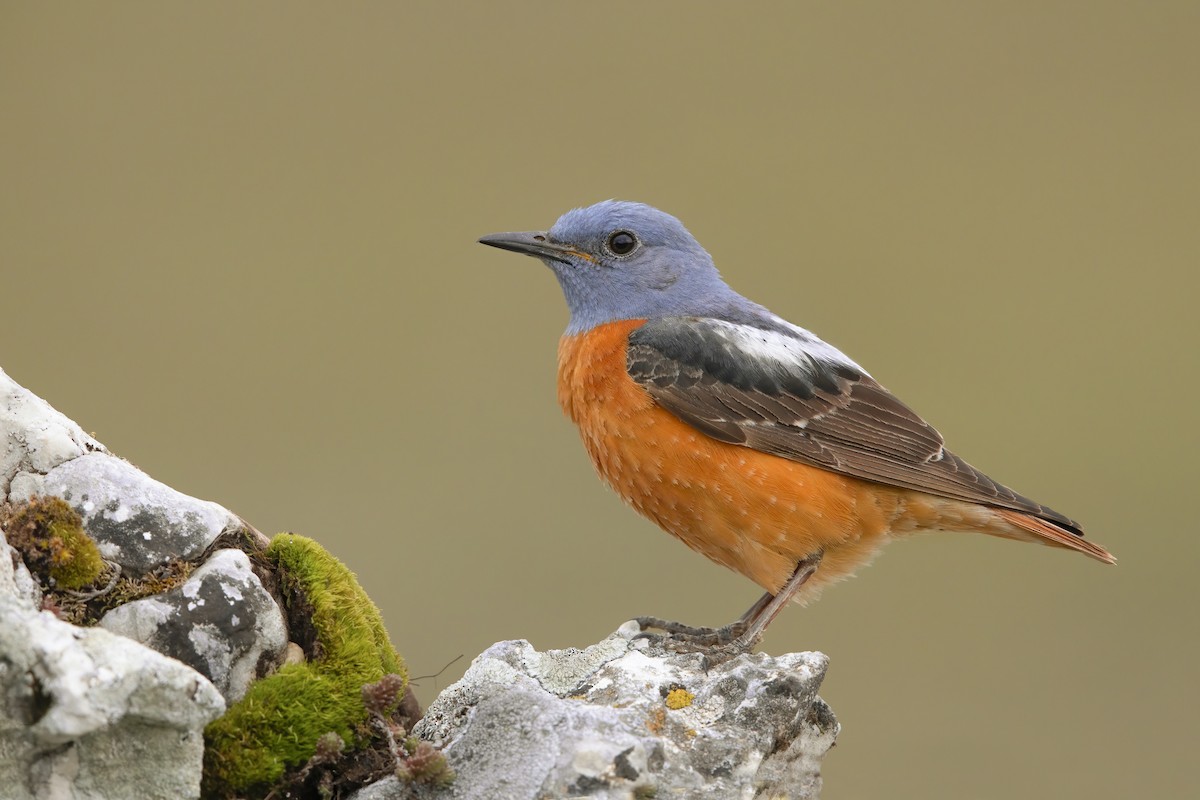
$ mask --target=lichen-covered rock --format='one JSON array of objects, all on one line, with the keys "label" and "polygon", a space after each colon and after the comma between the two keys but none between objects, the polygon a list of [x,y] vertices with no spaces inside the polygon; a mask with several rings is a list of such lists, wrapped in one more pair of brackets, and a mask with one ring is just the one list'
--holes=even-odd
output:
[{"label": "lichen-covered rock", "polygon": [[240,549],[223,549],[215,552],[178,589],[118,606],[100,619],[100,626],[139,642],[185,663],[210,679],[230,703],[240,700],[252,682],[281,664],[288,644],[286,625],[282,612],[252,569],[248,556]]},{"label": "lichen-covered rock", "polygon": [[12,485],[10,496],[13,501],[25,500],[34,494],[56,495],[66,500],[83,516],[85,530],[98,543],[102,556],[121,565],[127,574],[139,575],[177,559],[193,559],[200,555],[222,532],[236,528],[240,523],[237,517],[217,504],[187,496],[150,477],[126,461],[105,453],[89,453],[63,463],[39,478]]},{"label": "lichen-covered rock", "polygon": [[[86,453],[95,452],[106,453],[104,446],[88,435],[74,422],[53,408],[43,400],[19,385],[0,368],[0,502],[7,500],[14,482],[26,485],[63,463]],[[25,498],[38,492],[24,492]]]},{"label": "lichen-covered rock", "polygon": [[127,462],[110,454],[105,447],[42,399],[17,384],[0,369],[0,503],[27,501],[39,495],[54,495],[67,500],[82,516],[86,532],[98,543],[102,556],[120,565],[127,575],[142,575],[175,559],[196,559],[223,532],[239,527],[241,520],[220,505],[185,495],[155,480]]},{"label": "lichen-covered rock", "polygon": [[[446,689],[429,708],[414,732],[440,746],[459,777],[443,796],[466,799],[519,800],[547,797],[816,798],[821,788],[820,761],[836,739],[839,724],[817,693],[828,660],[820,653],[743,655],[705,670],[703,656],[665,653],[653,641],[632,638],[638,627],[629,623],[607,639],[584,650],[537,652],[525,641],[497,643],[478,657],[461,681]],[[408,788],[389,778],[359,792],[356,800],[381,800],[404,797]]]},{"label": "lichen-covered rock", "polygon": [[82,800],[122,798],[169,799],[198,797],[203,748],[202,727],[225,710],[222,697],[208,680],[183,664],[129,640],[100,629],[82,629],[59,620],[50,612],[36,610],[22,576],[9,557],[12,551],[5,544],[0,547],[0,792],[6,798],[75,798]]}]

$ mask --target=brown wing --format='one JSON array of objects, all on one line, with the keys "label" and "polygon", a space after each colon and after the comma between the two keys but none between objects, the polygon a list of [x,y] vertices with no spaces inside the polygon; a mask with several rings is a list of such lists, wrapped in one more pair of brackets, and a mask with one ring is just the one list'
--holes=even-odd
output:
[{"label": "brown wing", "polygon": [[[671,317],[650,322],[629,334],[626,365],[631,378],[645,388],[664,408],[711,437],[871,481],[1030,514],[1082,535],[1080,524],[999,484],[949,451],[938,432],[874,380],[823,342],[803,339],[785,329],[770,330],[705,318]],[[761,341],[763,345],[747,348],[744,343]],[[771,357],[771,347],[781,351],[778,358]]]}]

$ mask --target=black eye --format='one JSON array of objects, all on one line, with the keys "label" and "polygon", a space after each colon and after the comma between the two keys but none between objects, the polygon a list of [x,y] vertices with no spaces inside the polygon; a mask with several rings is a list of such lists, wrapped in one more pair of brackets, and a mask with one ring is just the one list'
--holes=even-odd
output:
[{"label": "black eye", "polygon": [[623,230],[612,233],[607,240],[608,249],[615,255],[620,256],[624,256],[632,253],[638,244],[638,239],[631,233]]}]

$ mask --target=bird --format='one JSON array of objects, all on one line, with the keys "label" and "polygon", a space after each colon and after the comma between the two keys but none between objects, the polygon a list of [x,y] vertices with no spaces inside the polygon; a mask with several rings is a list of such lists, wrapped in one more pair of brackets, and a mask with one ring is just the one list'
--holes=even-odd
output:
[{"label": "bird", "polygon": [[1080,523],[993,480],[947,449],[940,433],[836,347],[734,291],[722,277],[710,255],[676,217],[643,203],[610,200],[567,211],[547,230],[483,235],[479,243],[541,259],[559,281],[570,314],[558,347],[557,396],[563,411],[576,425],[598,475],[631,507],[696,551],[758,584],[766,594],[735,622],[718,628],[696,627],[648,616],[637,618],[644,632],[659,628],[677,650],[746,652],[758,644],[771,621],[791,602],[808,603],[828,585],[853,574],[891,540],[926,531],[966,531],[1069,549],[1111,565],[1117,561],[1106,549],[1084,538]]}]

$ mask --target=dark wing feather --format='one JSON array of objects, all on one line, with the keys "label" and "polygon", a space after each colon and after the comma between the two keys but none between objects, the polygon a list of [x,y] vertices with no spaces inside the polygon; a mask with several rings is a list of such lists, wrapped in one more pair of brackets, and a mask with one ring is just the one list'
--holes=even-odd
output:
[{"label": "dark wing feather", "polygon": [[826,358],[815,348],[806,363],[775,362],[740,349],[728,333],[730,323],[702,318],[668,317],[647,323],[630,334],[627,351],[627,371],[659,404],[685,422],[713,438],[875,482],[1031,514],[1081,534],[1080,524],[999,484],[946,449],[941,434],[869,376],[852,365]]}]

